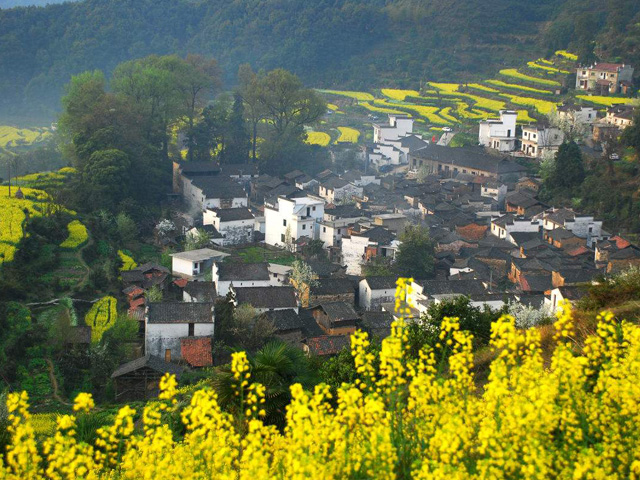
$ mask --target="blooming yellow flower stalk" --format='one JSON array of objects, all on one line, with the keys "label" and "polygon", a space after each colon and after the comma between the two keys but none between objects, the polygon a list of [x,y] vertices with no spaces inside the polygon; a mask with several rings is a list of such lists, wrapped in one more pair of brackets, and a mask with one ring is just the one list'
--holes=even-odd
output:
[{"label": "blooming yellow flower stalk", "polygon": [[[425,346],[416,358],[409,358],[406,311],[409,307],[411,280],[398,282],[397,322],[393,324],[391,335],[383,342],[378,360],[371,351],[367,334],[358,331],[352,338],[352,351],[359,378],[354,384],[343,384],[333,396],[330,386],[322,384],[307,392],[300,384],[293,385],[282,432],[262,421],[265,387],[251,381],[250,365],[245,353],[233,353],[231,369],[236,401],[235,415],[221,410],[215,391],[205,387],[191,391],[188,406],[178,411],[182,394],[171,375],[161,378],[159,399],[144,406],[141,427],[135,425],[136,411],[126,405],[120,409],[112,425],[101,428],[94,446],[76,440],[76,417],[69,415],[59,416],[55,433],[38,448],[29,415],[26,394],[9,394],[8,402],[11,442],[5,456],[0,456],[0,480],[76,480],[173,479],[177,478],[247,480],[276,479],[408,478],[429,479],[640,479],[640,326],[617,320],[612,313],[600,313],[596,332],[579,345],[570,305],[563,305],[555,325],[555,347],[549,358],[543,355],[540,330],[518,330],[513,317],[504,316],[492,325],[490,373],[482,388],[474,380],[474,358],[471,334],[461,330],[458,318],[444,318],[435,347]],[[78,395],[73,410],[89,416],[94,405],[90,395]],[[184,435],[171,430],[168,420],[181,418]]]}]

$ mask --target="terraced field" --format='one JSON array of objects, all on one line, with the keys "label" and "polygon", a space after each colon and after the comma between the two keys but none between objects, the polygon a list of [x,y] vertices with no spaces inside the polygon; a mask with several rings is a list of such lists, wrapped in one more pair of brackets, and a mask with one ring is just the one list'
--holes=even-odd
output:
[{"label": "terraced field", "polygon": [[349,127],[338,127],[340,135],[336,141],[336,143],[357,143],[360,136],[360,131],[356,129]]},{"label": "terraced field", "polygon": [[[336,101],[343,105],[346,98],[357,100],[356,104],[347,105],[343,107],[346,114],[359,115],[365,114],[375,119],[376,114],[405,114],[415,118],[418,131],[438,130],[446,126],[461,124],[471,127],[480,120],[497,117],[500,110],[511,109],[518,111],[517,119],[520,124],[533,123],[541,120],[563,102],[574,101],[603,108],[614,104],[630,102],[628,98],[577,95],[571,90],[561,95],[556,93],[566,81],[566,77],[575,67],[577,56],[564,50],[558,50],[552,57],[535,59],[518,68],[505,68],[498,73],[500,77],[472,83],[429,82],[421,91],[411,89],[383,88],[372,93],[351,91],[319,90],[328,96],[329,101]],[[357,141],[354,132],[344,133],[339,126],[341,133],[338,143]],[[333,110],[334,103],[328,107]]]},{"label": "terraced field", "polygon": [[308,131],[307,136],[306,143],[318,145],[323,146],[327,146],[331,141],[331,137],[328,133],[316,131]]},{"label": "terraced field", "polygon": [[0,126],[0,148],[16,147],[30,145],[45,140],[50,135],[50,131],[45,128],[19,128],[12,126]]}]

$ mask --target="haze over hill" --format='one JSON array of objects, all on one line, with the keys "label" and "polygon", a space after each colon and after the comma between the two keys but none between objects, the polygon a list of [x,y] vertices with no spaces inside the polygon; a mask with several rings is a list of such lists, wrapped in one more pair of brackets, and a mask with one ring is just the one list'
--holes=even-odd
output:
[{"label": "haze over hill", "polygon": [[15,7],[38,6],[44,6],[49,4],[53,4],[62,3],[66,1],[74,1],[72,0],[0,0],[0,9],[6,9]]},{"label": "haze over hill", "polygon": [[252,0],[231,2],[220,0],[87,0],[35,9],[0,10],[0,114],[6,118],[13,116],[51,118],[58,109],[63,86],[72,75],[88,69],[100,69],[109,72],[121,61],[151,54],[201,53],[219,60],[229,83],[233,82],[238,65],[247,61],[257,68],[285,67],[300,75],[306,83],[328,87],[398,86],[417,88],[422,80],[462,81],[494,73],[498,68],[520,64],[523,58],[534,58],[559,48],[569,48],[580,53],[582,59],[591,59],[594,52],[611,60],[618,58],[638,63],[640,52],[636,46],[640,37],[640,2],[629,0],[610,2],[563,0],[542,0],[534,3],[511,0],[452,0],[419,2],[415,0],[283,0]]}]

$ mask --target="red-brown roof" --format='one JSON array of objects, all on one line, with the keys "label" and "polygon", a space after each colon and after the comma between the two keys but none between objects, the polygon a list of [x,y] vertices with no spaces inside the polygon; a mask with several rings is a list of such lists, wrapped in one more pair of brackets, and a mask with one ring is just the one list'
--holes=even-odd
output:
[{"label": "red-brown roof", "polygon": [[615,243],[618,249],[623,249],[628,247],[632,244],[631,243],[623,238],[617,235],[616,235],[608,239],[612,242],[616,242]]},{"label": "red-brown roof", "polygon": [[577,248],[567,252],[569,256],[576,256],[592,252],[585,246],[581,246]]},{"label": "red-brown roof", "polygon": [[135,309],[144,305],[145,303],[145,297],[143,296],[132,300],[129,302],[130,308],[131,309]]},{"label": "red-brown roof", "polygon": [[624,65],[623,64],[611,63],[597,63],[591,68],[594,70],[605,71],[614,73],[618,71],[618,69],[623,67]]},{"label": "red-brown roof", "polygon": [[320,356],[329,355],[334,355],[338,353],[343,349],[348,347],[350,343],[349,336],[347,335],[339,335],[337,336],[322,336],[310,338],[307,339],[307,343],[310,353]]},{"label": "red-brown roof", "polygon": [[177,286],[181,288],[183,288],[187,285],[188,281],[188,279],[181,278],[180,279],[176,279],[173,283]]},{"label": "red-brown roof", "polygon": [[480,225],[473,223],[463,226],[456,226],[456,233],[465,240],[474,242],[484,238],[488,227],[487,225]]},{"label": "red-brown roof", "polygon": [[199,338],[181,338],[181,351],[182,357],[191,367],[204,367],[213,365],[211,338],[209,337],[201,337]]}]

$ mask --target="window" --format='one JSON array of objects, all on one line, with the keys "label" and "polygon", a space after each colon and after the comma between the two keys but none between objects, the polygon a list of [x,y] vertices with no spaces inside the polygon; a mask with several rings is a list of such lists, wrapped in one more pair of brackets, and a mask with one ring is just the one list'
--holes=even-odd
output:
[{"label": "window", "polygon": [[314,205],[312,208],[313,211],[316,211],[316,207]]},{"label": "window", "polygon": [[276,278],[277,278],[277,273],[273,273],[273,277]]},{"label": "window", "polygon": [[188,336],[193,337],[191,336],[195,336],[194,330],[195,326],[195,324],[193,323],[189,323],[188,326]]},{"label": "window", "polygon": [[341,234],[341,230],[340,227],[337,231],[338,234]]},{"label": "window", "polygon": [[306,230],[306,224],[303,224],[302,226],[302,230]]},{"label": "window", "polygon": [[310,216],[310,207],[307,207],[306,212],[306,216]]},{"label": "window", "polygon": [[281,242],[284,243],[285,243],[285,234],[281,234]]},{"label": "window", "polygon": [[326,233],[326,227],[323,226],[323,233]]},{"label": "window", "polygon": [[171,362],[171,351],[170,349],[166,349],[165,352],[165,362]]},{"label": "window", "polygon": [[283,226],[285,226],[286,228],[287,224],[287,220],[285,219],[283,219]]}]

